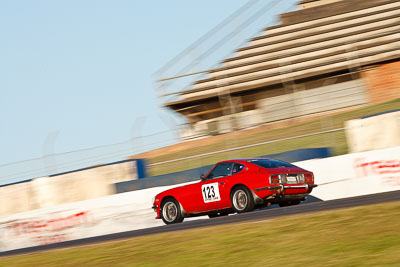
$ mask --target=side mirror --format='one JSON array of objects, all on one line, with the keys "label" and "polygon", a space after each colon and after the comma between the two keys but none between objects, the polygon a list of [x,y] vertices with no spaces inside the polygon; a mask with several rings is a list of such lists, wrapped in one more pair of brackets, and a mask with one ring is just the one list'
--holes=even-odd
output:
[{"label": "side mirror", "polygon": [[201,181],[205,181],[206,179],[204,174],[201,174],[200,177]]}]

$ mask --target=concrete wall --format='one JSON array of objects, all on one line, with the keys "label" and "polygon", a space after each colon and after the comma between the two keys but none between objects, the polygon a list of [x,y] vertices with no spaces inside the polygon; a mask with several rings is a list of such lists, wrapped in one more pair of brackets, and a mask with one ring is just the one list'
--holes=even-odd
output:
[{"label": "concrete wall", "polygon": [[191,127],[181,130],[180,135],[181,139],[188,139],[197,137],[214,135],[231,132],[231,131],[239,129],[244,129],[252,127],[258,126],[263,123],[263,115],[261,110],[252,110],[248,111],[238,112],[232,115],[222,116],[214,119],[204,120],[194,123]]},{"label": "concrete wall", "polygon": [[263,122],[270,122],[299,117],[312,114],[317,114],[321,112],[334,110],[359,105],[368,103],[367,102],[366,94],[363,82],[360,80],[356,80],[347,82],[325,86],[314,89],[300,91],[293,93],[261,100],[257,106],[258,109],[262,110],[263,116]]},{"label": "concrete wall", "polygon": [[386,148],[394,146],[400,146],[400,110],[397,111],[375,116],[357,119],[346,122],[346,135],[348,147],[350,152],[359,152],[372,150]]},{"label": "concrete wall", "polygon": [[51,207],[57,205],[112,195],[116,193],[114,184],[120,182],[134,180],[138,179],[137,164],[137,160],[128,160],[121,162],[88,168],[61,174],[50,177],[43,177],[34,179],[26,182],[10,185],[0,187],[0,216],[34,209]]},{"label": "concrete wall", "polygon": [[32,201],[34,198],[32,187],[30,182],[21,183],[12,185],[4,187],[0,187],[0,216],[10,214],[31,210],[41,207],[37,206],[35,201]]}]

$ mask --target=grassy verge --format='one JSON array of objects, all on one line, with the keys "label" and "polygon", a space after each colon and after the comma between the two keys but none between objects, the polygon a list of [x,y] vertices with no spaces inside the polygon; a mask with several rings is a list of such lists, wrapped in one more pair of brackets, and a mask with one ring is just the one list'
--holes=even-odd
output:
[{"label": "grassy verge", "polygon": [[[292,137],[339,128],[343,128],[346,121],[368,115],[400,108],[400,99],[377,105],[365,107],[355,110],[320,118],[297,124],[277,129],[260,129],[259,131],[243,132],[233,135],[226,135],[225,140],[206,145],[202,145],[198,143],[189,149],[173,153],[153,157],[149,158],[150,163],[154,163],[187,157],[220,150],[275,140],[283,138]],[[224,160],[229,158],[250,157],[278,153],[302,148],[325,147],[331,147],[334,155],[340,155],[348,152],[344,130],[338,132],[330,133],[284,141],[223,153],[176,162],[152,166],[150,171],[151,175],[157,175],[194,168],[215,163],[217,161]]]},{"label": "grassy verge", "polygon": [[319,213],[307,215],[284,217],[261,222],[254,222],[235,224],[154,235],[77,248],[4,258],[0,258],[0,266],[230,266],[363,266],[400,266],[400,202],[388,203]]}]

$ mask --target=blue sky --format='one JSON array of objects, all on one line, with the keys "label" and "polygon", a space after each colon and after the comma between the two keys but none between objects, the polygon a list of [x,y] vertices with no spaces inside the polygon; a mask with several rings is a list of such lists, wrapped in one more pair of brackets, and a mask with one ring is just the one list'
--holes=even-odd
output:
[{"label": "blue sky", "polygon": [[[152,74],[169,60],[241,6],[248,1],[217,0],[187,1],[180,0],[160,1],[102,1],[96,0],[78,1],[74,0],[66,1],[26,1],[2,0],[0,4],[0,141],[0,164],[41,157],[43,153],[44,142],[50,133],[58,132],[54,145],[54,152],[59,153],[124,141],[130,139],[135,119],[141,117],[147,117],[141,132],[145,135],[168,130],[168,125],[162,119],[163,114],[153,88]],[[294,0],[284,0],[286,4]]]}]

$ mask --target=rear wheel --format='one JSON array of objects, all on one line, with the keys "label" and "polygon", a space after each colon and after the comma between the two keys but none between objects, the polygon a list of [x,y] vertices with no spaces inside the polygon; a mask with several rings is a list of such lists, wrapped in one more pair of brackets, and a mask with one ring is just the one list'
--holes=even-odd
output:
[{"label": "rear wheel", "polygon": [[232,191],[231,196],[231,201],[232,207],[237,213],[241,213],[251,211],[253,210],[255,206],[254,199],[250,191],[247,187],[243,186],[238,186]]},{"label": "rear wheel", "polygon": [[179,203],[173,198],[167,198],[163,203],[161,207],[161,217],[165,224],[169,224],[178,223],[182,222],[184,218],[183,218],[180,207]]}]

